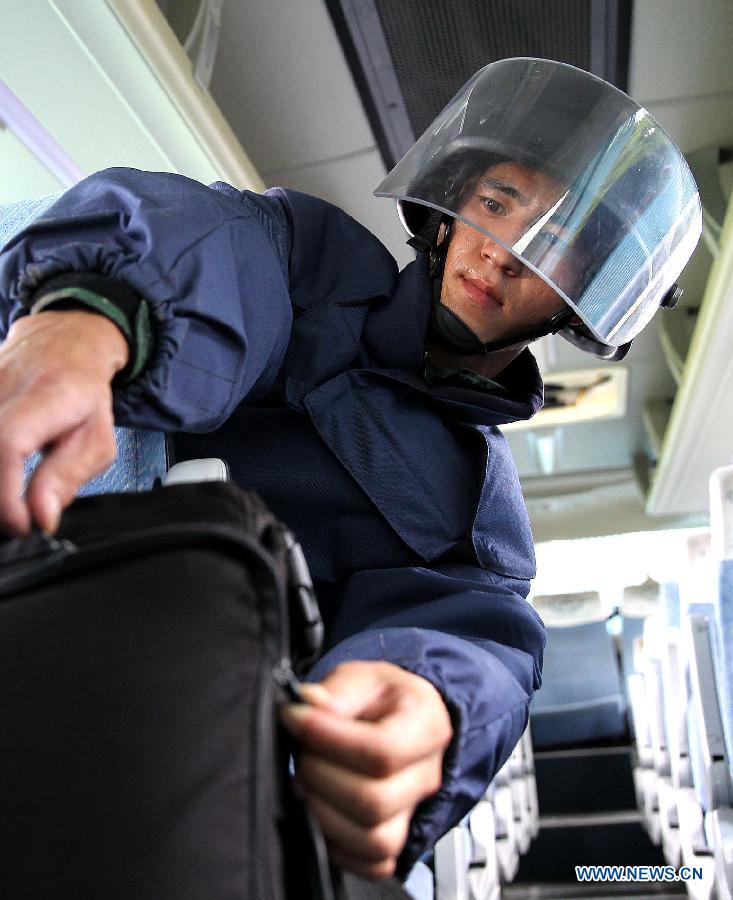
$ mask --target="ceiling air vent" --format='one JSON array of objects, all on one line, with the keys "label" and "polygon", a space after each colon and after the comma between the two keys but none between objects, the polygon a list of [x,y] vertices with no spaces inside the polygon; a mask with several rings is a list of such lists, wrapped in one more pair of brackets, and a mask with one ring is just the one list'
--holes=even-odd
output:
[{"label": "ceiling air vent", "polygon": [[387,169],[394,165],[474,72],[489,63],[506,57],[535,56],[569,63],[598,75],[622,88],[626,89],[631,11],[631,0],[471,0],[326,0]]}]

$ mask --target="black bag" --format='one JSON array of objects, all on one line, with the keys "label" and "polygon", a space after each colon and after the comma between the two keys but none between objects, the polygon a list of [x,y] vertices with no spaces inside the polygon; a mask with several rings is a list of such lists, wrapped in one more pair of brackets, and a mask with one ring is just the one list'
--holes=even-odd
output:
[{"label": "black bag", "polygon": [[320,621],[302,559],[289,536],[255,495],[224,482],[164,487],[145,494],[117,494],[78,499],[63,516],[58,536],[6,541],[0,550],[0,895],[31,900],[273,900],[368,896],[406,896],[399,886],[332,879],[321,837],[288,787],[287,765],[290,747],[276,724],[277,704],[296,688],[290,661],[304,662],[318,645]]}]

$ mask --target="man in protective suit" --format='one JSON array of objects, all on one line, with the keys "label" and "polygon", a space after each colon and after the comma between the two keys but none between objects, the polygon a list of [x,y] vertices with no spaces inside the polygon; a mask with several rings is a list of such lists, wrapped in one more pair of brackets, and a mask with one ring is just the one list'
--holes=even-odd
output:
[{"label": "man in protective suit", "polygon": [[[543,60],[521,59],[496,62],[477,73],[379,187],[377,194],[395,198],[419,256],[402,273],[377,239],[336,207],[296,192],[274,188],[261,197],[219,183],[208,188],[182,177],[119,169],[98,173],[75,186],[5,247],[0,257],[3,344],[0,353],[0,520],[7,531],[24,534],[34,522],[51,532],[80,484],[112,462],[114,422],[174,433],[177,457],[223,456],[237,481],[255,489],[300,538],[314,579],[327,631],[327,646],[304,689],[310,704],[285,708],[282,720],[302,744],[298,780],[326,834],[333,861],[369,877],[404,871],[479,799],[527,725],[529,699],[540,684],[544,628],[525,598],[535,570],[531,534],[513,463],[498,426],[532,416],[542,405],[542,383],[527,344],[554,331],[604,359],[619,359],[660,305],[673,305],[674,284],[700,236],[700,201],[685,161],[658,124],[623,93],[579,69]],[[22,459],[41,448],[45,457],[23,495]]]}]

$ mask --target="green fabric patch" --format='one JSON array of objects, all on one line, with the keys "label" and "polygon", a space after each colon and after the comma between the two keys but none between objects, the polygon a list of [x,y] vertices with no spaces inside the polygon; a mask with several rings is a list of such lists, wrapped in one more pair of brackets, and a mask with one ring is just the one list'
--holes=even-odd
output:
[{"label": "green fabric patch", "polygon": [[488,392],[500,392],[505,393],[505,387],[493,380],[464,367],[446,369],[438,368],[427,362],[426,367],[426,378],[429,385],[452,382],[462,387],[468,387]]},{"label": "green fabric patch", "polygon": [[72,301],[82,307],[107,318],[120,328],[128,344],[130,352],[130,358],[126,366],[115,378],[112,386],[123,386],[129,383],[142,373],[152,353],[154,340],[148,303],[141,299],[132,319],[113,302],[101,295],[82,287],[69,286],[43,295],[33,306],[31,312],[35,314]]}]

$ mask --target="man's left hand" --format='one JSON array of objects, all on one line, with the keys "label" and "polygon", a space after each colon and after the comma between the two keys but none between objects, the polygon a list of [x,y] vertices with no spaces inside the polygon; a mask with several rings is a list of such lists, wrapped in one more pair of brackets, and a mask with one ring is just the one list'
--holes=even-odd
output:
[{"label": "man's left hand", "polygon": [[338,666],[319,684],[303,685],[303,693],[309,705],[290,704],[283,708],[280,719],[300,743],[296,782],[325,834],[332,862],[367,878],[381,878],[392,874],[407,836],[411,817],[419,802],[437,791],[441,784],[443,756],[453,734],[448,711],[439,693],[428,680],[386,662],[351,661]]}]

